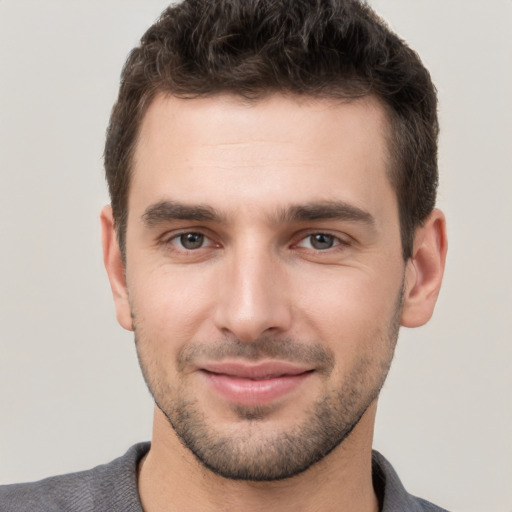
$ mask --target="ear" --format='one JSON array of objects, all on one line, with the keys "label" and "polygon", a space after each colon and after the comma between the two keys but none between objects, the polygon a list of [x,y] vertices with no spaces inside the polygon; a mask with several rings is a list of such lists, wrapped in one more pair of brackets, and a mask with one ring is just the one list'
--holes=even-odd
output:
[{"label": "ear", "polygon": [[112,210],[110,206],[105,206],[102,210],[100,214],[102,235],[103,257],[105,267],[107,272],[111,287],[118,321],[123,328],[133,331],[133,324],[126,283],[125,267],[122,258],[115,230]]},{"label": "ear", "polygon": [[406,266],[404,299],[401,320],[401,324],[406,327],[418,327],[428,322],[432,315],[439,292],[444,272],[447,249],[446,224],[444,214],[439,210],[435,209],[426,220],[423,226],[417,228],[414,239],[413,253]]}]

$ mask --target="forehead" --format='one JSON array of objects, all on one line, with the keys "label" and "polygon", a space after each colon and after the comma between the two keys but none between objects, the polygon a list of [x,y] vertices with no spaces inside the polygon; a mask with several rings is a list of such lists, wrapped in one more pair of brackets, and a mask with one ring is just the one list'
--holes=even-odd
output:
[{"label": "forehead", "polygon": [[[271,94],[260,99],[250,100],[230,94],[224,94],[195,98],[180,98],[160,93],[151,102],[143,118],[139,132],[138,149],[143,148],[148,142],[148,135],[157,143],[181,145],[184,139],[196,139],[200,136],[208,135],[207,143],[242,142],[268,134],[275,133],[279,141],[284,135],[291,142],[293,138],[307,138],[319,146],[328,143],[347,127],[357,136],[366,135],[386,136],[390,128],[387,116],[387,111],[380,100],[372,95],[356,99],[343,99],[321,98],[291,94]],[[166,139],[166,128],[179,123],[179,129],[173,135],[173,139]],[[158,141],[155,137],[160,133],[161,137]]]},{"label": "forehead", "polygon": [[245,101],[229,94],[193,99],[182,99],[160,95],[150,105],[143,120],[135,153],[129,200],[130,210],[137,204],[162,199],[167,195],[182,195],[176,199],[197,202],[220,200],[224,206],[261,205],[288,201],[298,203],[314,200],[348,200],[356,204],[363,200],[378,203],[383,187],[389,189],[386,135],[388,128],[385,110],[374,97],[346,101],[276,94],[256,101]]}]

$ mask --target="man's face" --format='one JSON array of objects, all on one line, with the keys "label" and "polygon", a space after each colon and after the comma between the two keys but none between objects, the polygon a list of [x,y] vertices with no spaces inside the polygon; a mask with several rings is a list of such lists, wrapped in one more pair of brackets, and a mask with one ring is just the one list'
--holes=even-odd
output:
[{"label": "man's face", "polygon": [[134,171],[130,188],[126,262],[127,301],[117,307],[125,327],[134,327],[142,370],[156,402],[186,446],[210,469],[229,478],[268,480],[296,475],[326,455],[345,439],[377,397],[392,358],[399,326],[404,273],[396,196],[387,178],[386,121],[382,107],[373,99],[344,102],[277,95],[249,104],[230,96],[185,100],[157,97],[144,118],[134,160]]}]

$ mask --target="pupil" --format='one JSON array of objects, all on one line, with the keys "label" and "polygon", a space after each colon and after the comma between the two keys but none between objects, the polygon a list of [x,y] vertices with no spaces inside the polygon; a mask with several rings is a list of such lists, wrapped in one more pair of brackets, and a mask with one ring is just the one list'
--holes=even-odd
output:
[{"label": "pupil", "polygon": [[180,241],[183,247],[187,249],[196,249],[201,247],[203,243],[204,237],[202,234],[196,233],[187,233],[180,236]]},{"label": "pupil", "polygon": [[315,234],[317,235],[312,235],[312,239],[311,240],[312,246],[316,249],[327,249],[332,247],[333,245],[333,238],[331,235],[323,234]]}]

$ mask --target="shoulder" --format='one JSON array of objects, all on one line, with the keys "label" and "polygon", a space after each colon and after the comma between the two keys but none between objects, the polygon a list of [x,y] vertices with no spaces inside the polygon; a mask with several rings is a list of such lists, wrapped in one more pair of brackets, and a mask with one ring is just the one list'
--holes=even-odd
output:
[{"label": "shoulder", "polygon": [[379,453],[374,450],[372,459],[372,463],[374,487],[380,499],[382,512],[448,512],[448,511],[421,498],[416,497],[408,493],[401,482],[397,474],[389,462]]},{"label": "shoulder", "polygon": [[52,477],[36,482],[0,486],[0,512],[59,512],[118,511],[141,512],[137,489],[136,476],[137,464],[149,448],[149,443],[141,443],[130,448],[126,454],[107,464],[98,466],[90,470]]}]

